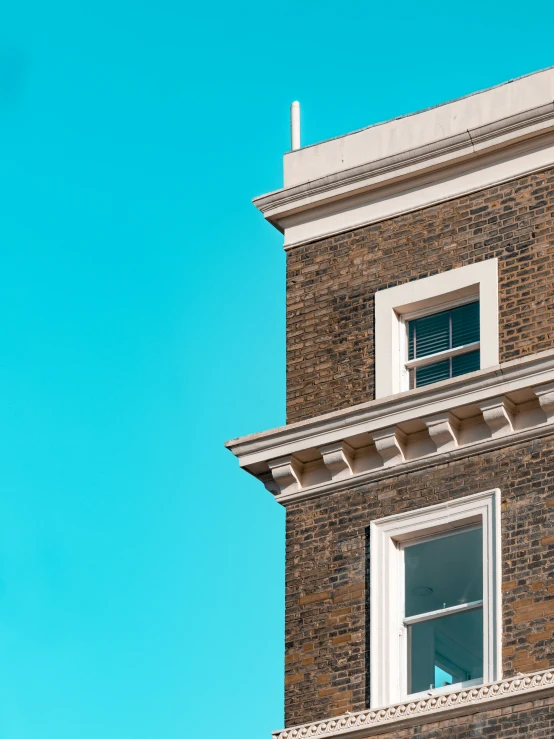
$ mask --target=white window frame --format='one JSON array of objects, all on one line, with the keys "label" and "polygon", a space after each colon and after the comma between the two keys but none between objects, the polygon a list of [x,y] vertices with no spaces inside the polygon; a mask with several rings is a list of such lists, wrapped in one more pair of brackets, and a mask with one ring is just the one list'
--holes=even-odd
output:
[{"label": "white window frame", "polygon": [[407,358],[406,337],[406,321],[411,317],[427,315],[475,300],[480,300],[480,368],[485,369],[499,364],[498,308],[498,258],[487,260],[379,291],[375,295],[375,366],[376,398],[383,398],[409,389],[409,378],[405,367]]},{"label": "white window frame", "polygon": [[[408,681],[406,628],[403,624],[404,609],[403,604],[403,545],[423,537],[434,537],[476,524],[483,527],[483,679],[467,681],[462,687],[501,680],[501,564],[500,537],[500,489],[493,489],[462,498],[373,521],[370,525],[370,653],[371,707],[375,708],[419,697],[421,693],[408,695],[407,691]],[[454,689],[450,686],[426,691],[423,695],[435,695]]]}]

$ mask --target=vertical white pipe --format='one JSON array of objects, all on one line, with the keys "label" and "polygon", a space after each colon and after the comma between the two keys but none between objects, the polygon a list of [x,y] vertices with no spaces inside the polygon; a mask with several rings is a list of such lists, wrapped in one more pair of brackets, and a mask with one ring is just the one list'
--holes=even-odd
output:
[{"label": "vertical white pipe", "polygon": [[294,101],[291,105],[290,112],[291,145],[291,151],[300,149],[301,145],[300,142],[300,105],[298,101]]}]

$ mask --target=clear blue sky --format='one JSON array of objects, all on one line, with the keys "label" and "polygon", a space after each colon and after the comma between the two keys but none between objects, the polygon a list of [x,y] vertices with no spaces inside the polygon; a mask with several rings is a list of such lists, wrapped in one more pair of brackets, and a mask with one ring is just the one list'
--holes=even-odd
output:
[{"label": "clear blue sky", "polygon": [[314,142],[486,87],[554,63],[552,3],[480,2],[435,3],[301,2],[176,3],[165,0],[32,1],[4,3],[0,34],[0,359],[0,739],[180,739],[225,734],[225,739],[265,739],[282,724],[284,512],[223,448],[224,440],[284,423],[284,260],[280,237],[251,206],[250,198],[281,186],[281,157],[288,145],[288,106],[296,98],[302,102],[304,144]]}]

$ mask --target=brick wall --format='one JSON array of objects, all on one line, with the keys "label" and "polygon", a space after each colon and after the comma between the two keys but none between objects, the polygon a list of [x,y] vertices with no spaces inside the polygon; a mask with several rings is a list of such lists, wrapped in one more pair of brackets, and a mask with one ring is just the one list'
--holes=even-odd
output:
[{"label": "brick wall", "polygon": [[[552,473],[554,436],[522,443],[419,472],[406,474],[331,495],[290,504],[287,509],[285,717],[288,726],[366,708],[369,700],[369,605],[368,600],[369,524],[374,519],[430,505],[496,487],[502,491],[503,643],[504,675],[543,669],[554,665],[554,480]],[[428,734],[422,729],[421,737],[440,737],[444,734]],[[493,733],[495,737],[512,736],[504,733]]]},{"label": "brick wall", "polygon": [[373,399],[374,395],[374,293],[378,290],[493,257],[499,258],[500,338],[501,362],[554,347],[554,323],[551,319],[554,299],[554,170],[548,170],[442,204],[293,249],[287,254],[287,419],[289,423]]},{"label": "brick wall", "polygon": [[481,739],[485,738],[494,739],[551,739],[554,734],[554,698],[547,698],[495,710],[482,712],[476,715],[465,716],[416,727],[379,734],[380,739]]}]

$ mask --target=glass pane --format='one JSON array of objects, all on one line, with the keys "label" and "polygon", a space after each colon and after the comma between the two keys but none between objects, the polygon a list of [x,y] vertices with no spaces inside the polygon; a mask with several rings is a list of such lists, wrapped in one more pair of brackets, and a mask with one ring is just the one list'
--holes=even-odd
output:
[{"label": "glass pane", "polygon": [[408,324],[408,359],[413,361],[414,357],[415,335],[416,321],[410,321]]},{"label": "glass pane", "polygon": [[435,663],[434,674],[434,685],[436,688],[445,687],[454,684],[455,681],[453,675],[447,672],[440,667]]},{"label": "glass pane", "polygon": [[443,312],[417,319],[409,323],[415,334],[415,358],[419,358],[442,351],[446,350],[450,348],[450,311]]},{"label": "glass pane", "polygon": [[482,607],[473,610],[423,622],[408,627],[408,690],[410,694],[428,690],[433,687],[441,687],[483,677],[483,616]]},{"label": "glass pane", "polygon": [[452,318],[452,348],[475,342],[480,340],[479,311],[479,302],[474,302],[451,310]]},{"label": "glass pane", "polygon": [[450,360],[449,359],[416,368],[416,387],[420,387],[450,378]]},{"label": "glass pane", "polygon": [[480,351],[479,350],[456,356],[452,358],[452,376],[455,377],[480,369]]},{"label": "glass pane", "polygon": [[404,550],[405,578],[405,616],[412,616],[483,599],[483,559],[482,528],[473,529],[454,533],[424,542],[406,546]]}]

